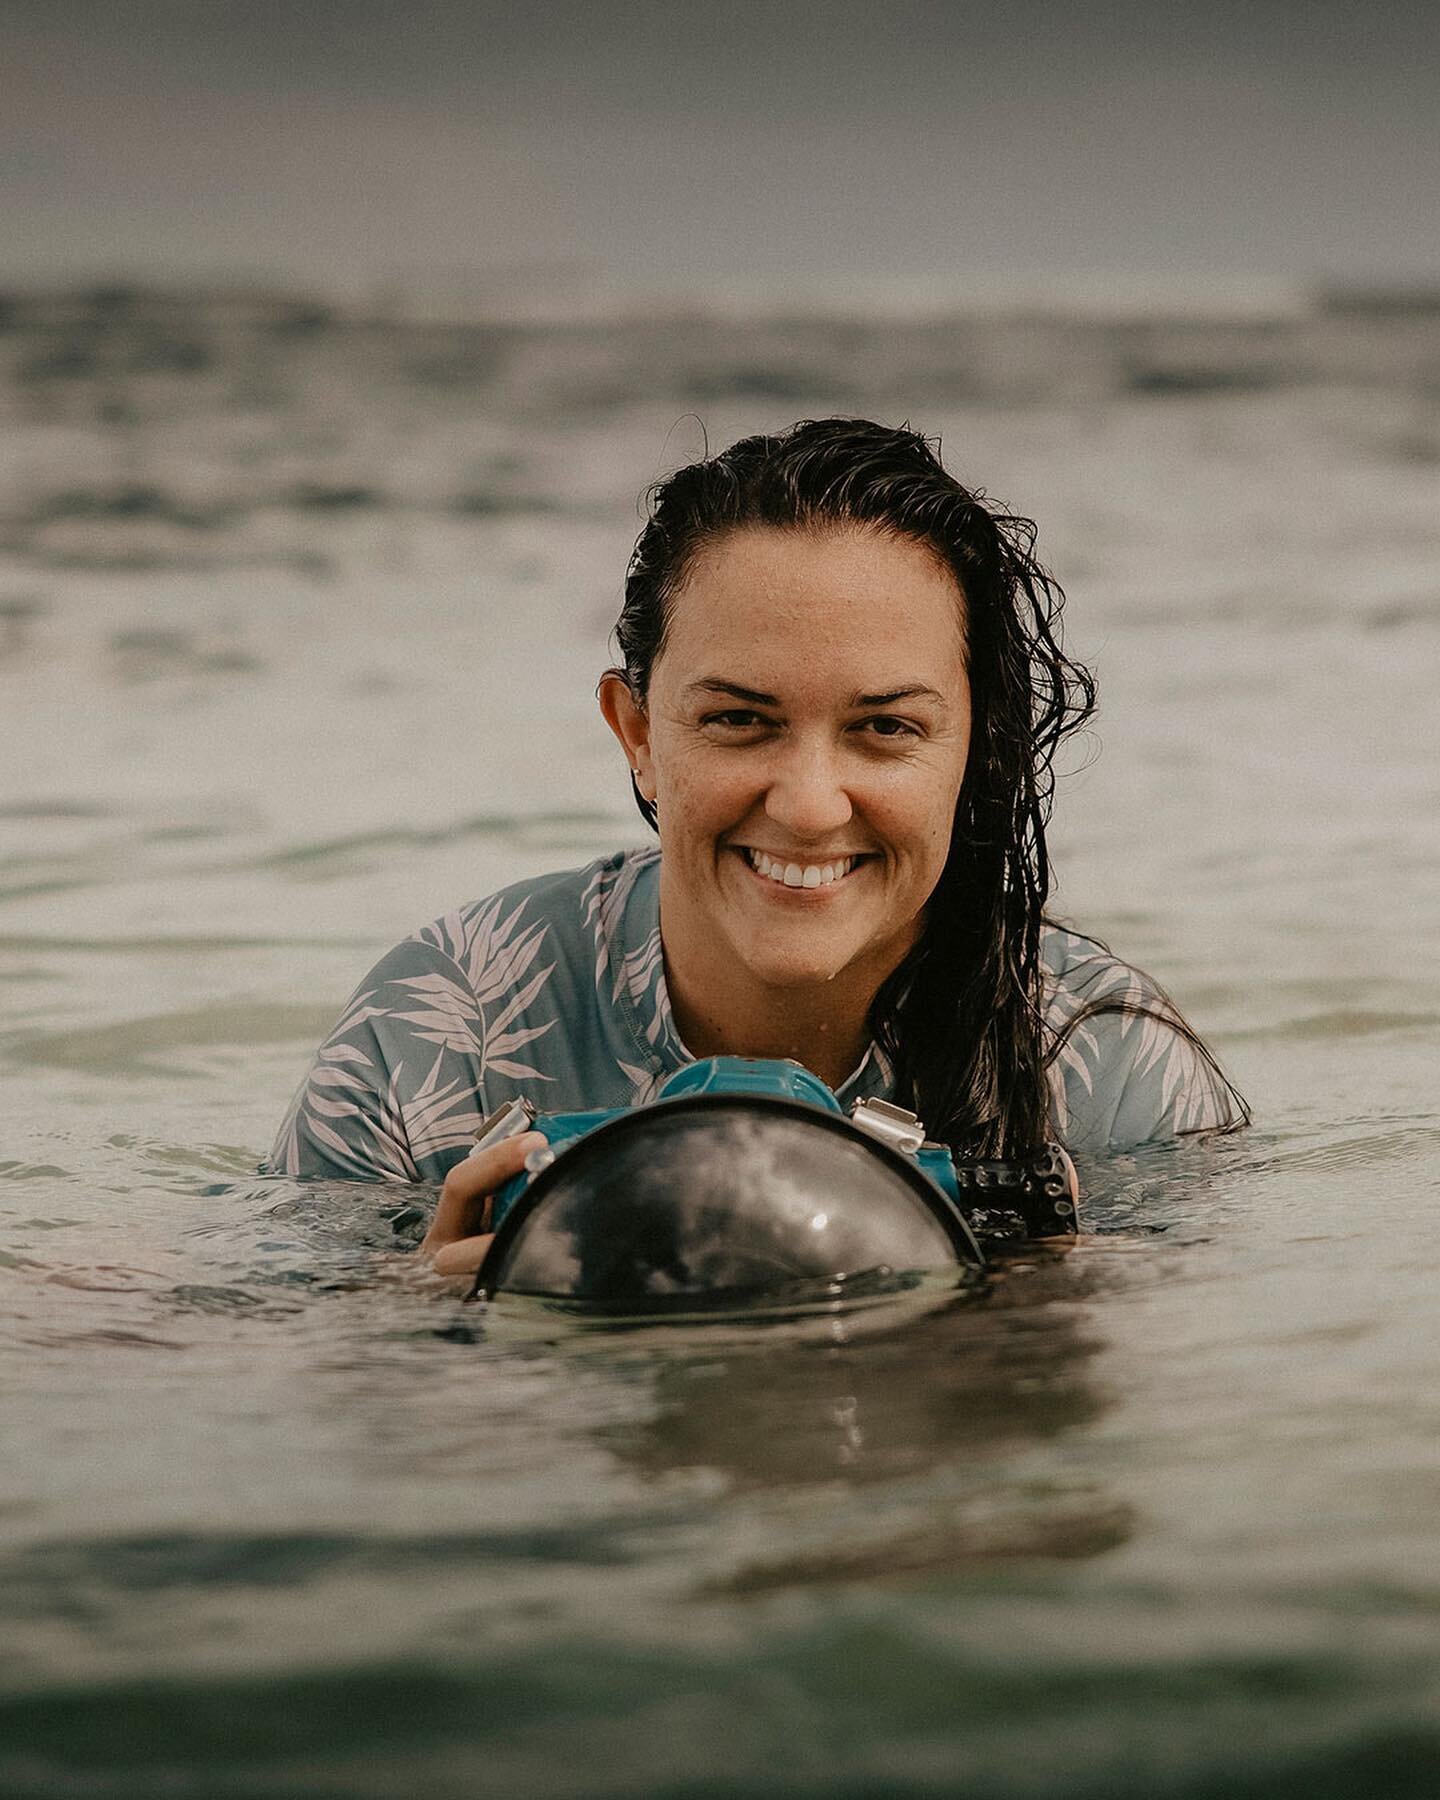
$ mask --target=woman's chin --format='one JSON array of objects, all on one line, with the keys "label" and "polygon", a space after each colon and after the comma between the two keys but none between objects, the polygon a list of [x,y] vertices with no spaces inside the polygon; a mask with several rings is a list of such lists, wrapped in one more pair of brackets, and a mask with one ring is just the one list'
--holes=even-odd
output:
[{"label": "woman's chin", "polygon": [[850,964],[851,955],[839,946],[829,950],[812,942],[790,945],[750,946],[740,960],[745,971],[757,985],[785,992],[795,992],[824,986],[834,981]]}]

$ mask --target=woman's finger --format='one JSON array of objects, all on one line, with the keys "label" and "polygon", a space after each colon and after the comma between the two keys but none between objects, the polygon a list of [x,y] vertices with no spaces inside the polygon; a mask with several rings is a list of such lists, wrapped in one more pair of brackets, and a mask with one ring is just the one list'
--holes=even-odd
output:
[{"label": "woman's finger", "polygon": [[441,1247],[434,1253],[432,1265],[435,1272],[445,1276],[476,1273],[494,1237],[493,1232],[459,1239]]},{"label": "woman's finger", "polygon": [[492,1194],[523,1169],[526,1156],[547,1142],[540,1132],[528,1132],[495,1144],[462,1160],[447,1174],[433,1220],[421,1247],[422,1253],[433,1256],[444,1246],[475,1235],[485,1224],[486,1204]]}]

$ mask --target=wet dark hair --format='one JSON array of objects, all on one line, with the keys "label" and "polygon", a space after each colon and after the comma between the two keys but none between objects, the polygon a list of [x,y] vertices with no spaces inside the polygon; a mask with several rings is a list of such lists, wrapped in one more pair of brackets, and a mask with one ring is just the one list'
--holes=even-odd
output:
[{"label": "wet dark hair", "polygon": [[[702,548],[730,531],[755,525],[805,531],[840,525],[871,527],[930,547],[954,574],[961,593],[972,706],[970,751],[944,868],[927,904],[920,938],[871,1002],[870,1032],[896,1068],[896,1095],[923,1116],[931,1135],[965,1155],[1023,1154],[1049,1136],[1046,1069],[1058,1046],[1048,1042],[1042,1009],[1041,929],[1050,880],[1045,835],[1053,795],[1055,750],[1094,713],[1094,679],[1060,647],[1062,591],[1034,557],[1035,525],[991,506],[945,471],[933,443],[908,427],[890,428],[859,418],[801,422],[782,434],[752,436],[677,472],[650,489],[650,516],[635,545],[616,634],[630,691],[643,707],[654,666],[664,648],[671,606]],[[636,788],[637,805],[653,828],[657,813]]]}]

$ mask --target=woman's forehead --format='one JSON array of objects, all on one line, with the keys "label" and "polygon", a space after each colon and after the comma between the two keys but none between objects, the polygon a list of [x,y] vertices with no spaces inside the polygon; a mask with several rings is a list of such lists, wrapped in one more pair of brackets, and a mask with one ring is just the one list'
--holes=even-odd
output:
[{"label": "woman's forehead", "polygon": [[864,646],[946,661],[963,654],[964,598],[956,577],[934,546],[872,526],[839,524],[800,529],[757,526],[738,528],[701,546],[670,605],[665,648],[684,655],[731,645],[782,654],[790,648],[813,654],[828,646]]}]

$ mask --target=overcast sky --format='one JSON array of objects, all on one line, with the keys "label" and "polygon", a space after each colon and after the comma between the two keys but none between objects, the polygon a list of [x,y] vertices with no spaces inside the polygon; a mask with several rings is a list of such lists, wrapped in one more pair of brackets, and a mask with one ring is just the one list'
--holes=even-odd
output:
[{"label": "overcast sky", "polygon": [[540,264],[566,279],[680,293],[734,280],[809,288],[960,279],[1031,284],[1080,276],[1440,281],[1440,5],[1287,0],[968,4],[966,0],[735,0],[713,5],[648,0],[237,0],[0,0],[0,281],[241,275],[362,292],[391,282],[515,281]]}]

